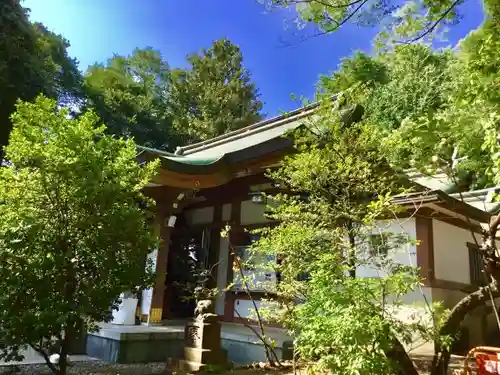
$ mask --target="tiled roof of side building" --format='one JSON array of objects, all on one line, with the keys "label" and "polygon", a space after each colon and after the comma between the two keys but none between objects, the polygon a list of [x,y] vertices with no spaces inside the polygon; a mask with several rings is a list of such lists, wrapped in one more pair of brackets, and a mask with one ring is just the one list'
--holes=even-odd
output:
[{"label": "tiled roof of side building", "polygon": [[423,174],[414,170],[406,170],[405,173],[412,182],[430,191],[440,191],[448,195],[455,200],[462,201],[467,204],[480,210],[494,215],[500,211],[500,202],[496,199],[496,195],[500,194],[500,186],[464,192],[459,192],[457,184],[453,181],[444,173],[437,173],[433,175],[429,175]]},{"label": "tiled roof of side building", "polygon": [[500,203],[496,197],[500,192],[500,186],[495,186],[495,187],[472,191],[460,193],[454,193],[449,195],[458,200],[460,200],[476,208],[491,214],[498,214],[500,210]]}]

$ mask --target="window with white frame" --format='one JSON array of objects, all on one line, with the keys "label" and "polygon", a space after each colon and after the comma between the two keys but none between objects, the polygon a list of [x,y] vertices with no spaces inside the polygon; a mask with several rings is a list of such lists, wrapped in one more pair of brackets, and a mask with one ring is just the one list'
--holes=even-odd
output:
[{"label": "window with white frame", "polygon": [[276,257],[272,256],[268,256],[260,253],[251,251],[251,244],[259,239],[259,237],[252,235],[249,239],[248,244],[241,246],[236,246],[234,250],[240,260],[242,267],[241,271],[237,268],[233,274],[233,290],[242,290],[246,287],[243,284],[243,278],[247,280],[250,288],[248,289],[255,291],[262,291],[266,289],[266,284],[276,282],[276,272],[271,270],[266,266],[273,262],[276,262]]}]

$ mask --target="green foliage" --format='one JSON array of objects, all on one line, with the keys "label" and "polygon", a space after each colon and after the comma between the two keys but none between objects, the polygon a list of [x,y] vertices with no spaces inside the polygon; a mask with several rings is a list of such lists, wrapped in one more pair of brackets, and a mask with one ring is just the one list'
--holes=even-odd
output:
[{"label": "green foliage", "polygon": [[[355,197],[354,202],[362,202],[358,194],[344,195],[352,189],[339,189],[330,181],[339,175],[339,181],[354,182],[364,175],[349,163],[340,164],[322,149],[339,152],[339,141],[331,142],[320,140],[321,151],[310,148],[299,148],[300,153],[285,162],[280,181],[291,182],[292,192],[317,191],[305,196],[306,200],[286,197],[273,215],[281,224],[265,231],[254,251],[280,255],[281,263],[273,268],[281,273],[283,282],[278,283],[275,291],[277,299],[283,307],[281,319],[298,335],[297,347],[306,358],[315,358],[334,373],[352,374],[393,373],[393,350],[397,348],[395,337],[404,343],[412,339],[412,332],[434,341],[437,350],[431,374],[445,373],[450,347],[468,308],[468,297],[459,302],[448,316],[439,306],[426,306],[432,321],[401,324],[385,307],[401,306],[404,294],[418,285],[414,270],[397,267],[388,257],[365,258],[358,252],[372,231],[364,232],[389,206],[388,195],[378,194],[369,204],[357,209],[354,204],[341,204]],[[371,56],[358,53],[342,62],[339,70],[331,77],[322,77],[320,95],[341,93],[338,107],[362,103],[365,112],[358,128],[372,134],[370,138],[377,140],[373,153],[397,170],[414,166],[427,174],[439,170],[461,184],[462,189],[489,187],[500,184],[499,108],[499,51],[500,9],[496,1],[485,1],[487,18],[482,26],[468,36],[453,50],[434,50],[423,44],[392,44],[396,38],[409,40],[426,36],[433,37],[440,27],[453,20],[456,15],[450,6],[460,2],[429,1],[417,5],[411,2],[398,2],[399,9],[389,17],[386,30],[378,37],[378,50]],[[347,8],[356,5],[330,1],[274,1],[281,5],[300,4],[304,21],[316,23],[324,32],[334,31],[342,22]],[[356,264],[369,265],[380,271],[385,270],[377,279],[348,278],[346,274],[352,271],[353,254]],[[490,257],[497,252],[493,240],[496,226],[487,231],[482,245],[484,261],[494,269],[497,261]],[[332,225],[336,218],[344,218],[345,223],[364,217],[352,244],[347,226]],[[364,163],[364,153],[354,146],[349,156]],[[380,188],[368,183],[370,191],[385,192],[383,181]],[[391,3],[360,3],[364,7],[380,4],[380,10]],[[389,247],[389,254],[404,243],[404,239]],[[326,192],[334,196],[338,192],[337,200],[323,198]],[[411,364],[402,373],[417,373]],[[330,122],[338,121],[335,114],[329,113]],[[392,295],[389,302],[383,295]],[[329,134],[344,134],[335,130]],[[299,171],[302,164],[306,166],[304,171]],[[296,300],[304,302],[295,307]],[[387,193],[396,193],[392,187]]]},{"label": "green foliage", "polygon": [[[395,365],[386,356],[393,348],[395,338],[399,336],[410,340],[413,326],[403,322],[390,313],[389,308],[401,303],[402,296],[417,286],[418,278],[412,275],[411,270],[397,272],[389,276],[376,278],[350,278],[342,277],[342,272],[334,266],[339,263],[333,254],[324,253],[310,275],[306,302],[298,306],[294,314],[293,327],[299,334],[297,342],[299,354],[307,358],[318,358],[318,367],[328,369],[336,374],[393,374]],[[392,294],[392,303],[389,307],[387,297]]]},{"label": "green foliage", "polygon": [[[329,132],[319,125],[325,135],[342,134],[330,142],[321,139],[317,142],[321,147],[301,147],[298,155],[289,158],[277,176],[294,192],[307,192],[305,200],[287,196],[274,214],[281,224],[275,228],[265,230],[263,239],[254,247],[256,252],[279,254],[282,262],[275,268],[283,278],[274,291],[283,308],[281,318],[298,335],[297,347],[306,358],[317,358],[322,365],[336,373],[390,373],[394,371],[391,353],[396,337],[404,343],[412,339],[412,332],[435,342],[438,353],[432,373],[437,373],[446,366],[448,352],[462,317],[455,311],[448,315],[438,306],[426,306],[432,321],[403,324],[383,307],[401,306],[404,294],[417,286],[418,279],[412,270],[399,267],[390,261],[390,257],[366,258],[359,251],[371,231],[363,232],[390,207],[389,194],[397,191],[392,187],[386,190],[387,182],[381,181],[379,187],[362,170],[375,170],[368,168],[353,168],[374,161],[365,159],[366,153],[351,140],[344,146],[339,139],[359,130],[372,135],[360,144],[373,146],[373,153],[396,169],[414,167],[430,174],[438,170],[461,182],[464,189],[493,186],[500,183],[499,110],[498,84],[499,28],[499,7],[493,2],[487,2],[488,17],[483,25],[462,41],[456,49],[435,51],[422,44],[389,46],[370,56],[359,53],[343,61],[339,70],[331,77],[322,77],[322,95],[341,92],[339,107],[360,103],[365,107],[361,123],[345,130],[341,127]],[[378,279],[347,278],[346,274],[352,270],[352,255],[356,265],[372,266],[382,273]],[[331,225],[339,219],[365,224],[357,228],[354,254],[348,226]],[[339,181],[368,187],[366,193],[360,195],[356,189],[339,189],[333,181],[338,175]],[[337,117],[333,112],[324,116],[334,124]],[[405,238],[395,246],[393,242],[388,253],[404,244]],[[370,197],[358,208],[354,202],[363,203],[362,196]],[[368,191],[376,191],[378,196],[369,196]],[[468,303],[465,298],[457,311]],[[384,295],[391,295],[390,302],[385,300]],[[297,307],[291,302],[304,301]],[[395,34],[404,34],[404,30],[396,30]],[[359,162],[350,164],[349,157]]]},{"label": "green foliage", "polygon": [[452,62],[448,67],[447,80],[441,86],[441,91],[447,93],[447,99],[439,109],[403,120],[400,128],[387,139],[388,150],[392,150],[392,156],[395,162],[401,164],[403,158],[410,159],[414,165],[421,169],[442,169],[453,178],[468,180],[466,188],[478,188],[492,186],[498,184],[498,150],[497,139],[500,99],[498,92],[500,77],[498,73],[498,55],[500,50],[498,22],[494,13],[479,29],[473,32],[460,44]]},{"label": "green foliage", "polygon": [[133,137],[136,143],[150,147],[174,149],[178,142],[172,128],[172,115],[169,107],[170,69],[159,52],[151,49],[137,49],[129,56],[115,56],[107,61],[107,65],[97,64],[89,68],[85,77],[85,88],[91,106],[107,125],[110,133],[120,136]]},{"label": "green foliage", "polygon": [[211,48],[205,49],[199,54],[188,55],[189,68],[170,71],[168,64],[163,59],[159,52],[151,49],[136,49],[131,56],[113,56],[106,65],[98,64],[90,67],[85,77],[85,87],[90,107],[94,108],[107,125],[110,133],[122,136],[132,136],[137,144],[173,151],[177,146],[214,137],[229,131],[243,127],[257,121],[262,104],[258,99],[257,91],[250,79],[250,74],[243,66],[242,57],[239,48],[226,39],[214,42]]},{"label": "green foliage", "polygon": [[435,111],[443,106],[449,91],[447,85],[449,81],[448,65],[452,62],[452,54],[448,51],[434,52],[430,47],[420,44],[400,46],[388,53],[382,54],[377,58],[386,68],[388,72],[388,78],[387,83],[376,88],[370,98],[366,106],[367,120],[374,126],[386,131],[398,128],[404,119],[423,115]]},{"label": "green foliage", "polygon": [[358,102],[365,107],[365,118],[364,122],[386,134],[391,131],[400,127],[404,119],[415,118],[436,111],[445,105],[449,91],[450,74],[448,66],[455,60],[449,50],[435,52],[429,47],[422,44],[414,44],[397,47],[393,50],[384,52],[371,56],[358,52],[350,58],[344,59],[337,72],[330,76],[322,76],[321,87],[323,91],[330,95],[342,92],[352,101]]},{"label": "green foliage", "polygon": [[420,1],[408,0],[404,1],[386,0],[354,0],[350,1],[340,0],[261,0],[266,4],[277,7],[294,7],[298,14],[297,22],[300,28],[311,24],[316,26],[319,30],[313,35],[320,35],[333,32],[349,22],[362,26],[380,26],[384,32],[385,41],[394,41],[393,35],[397,35],[396,40],[400,42],[409,42],[417,40],[427,40],[446,30],[446,27],[456,23],[460,18],[456,8],[464,0],[430,0]]},{"label": "green foliage", "polygon": [[[415,318],[410,321],[400,317],[406,295],[417,288],[420,281],[417,269],[394,261],[394,257],[399,251],[404,253],[416,242],[402,229],[392,234],[390,229],[402,224],[394,218],[399,209],[391,203],[391,196],[404,191],[398,177],[388,166],[377,146],[376,133],[362,124],[354,124],[346,128],[340,121],[339,113],[326,103],[309,126],[317,133],[296,134],[297,153],[287,158],[279,170],[270,174],[286,192],[272,197],[277,204],[272,204],[270,217],[278,222],[276,226],[258,231],[262,238],[252,246],[252,256],[256,258],[263,255],[278,257],[279,261],[263,265],[261,273],[270,268],[280,275],[280,281],[273,286],[265,284],[270,300],[259,312],[266,318],[282,323],[294,334],[297,353],[305,360],[315,360],[318,367],[336,374],[394,374],[400,363],[391,356],[397,342],[409,344],[417,339],[433,337],[436,324],[430,321],[425,309],[416,309]],[[380,233],[383,242],[375,246],[372,237]],[[375,277],[365,277],[357,274],[361,269]]]},{"label": "green foliage", "polygon": [[365,108],[362,124],[377,133],[382,142],[382,151],[395,168],[416,168],[427,173],[432,173],[437,169],[444,171],[454,179],[463,183],[465,189],[486,187],[496,184],[496,154],[493,140],[496,136],[498,106],[500,102],[498,95],[498,22],[493,7],[489,12],[490,16],[481,27],[462,41],[454,51],[448,49],[436,51],[423,44],[399,45],[391,49],[381,50],[372,56],[358,53],[343,61],[338,71],[331,76],[324,76],[321,81],[322,93],[329,95],[342,91],[346,103],[360,103]]},{"label": "green foliage", "polygon": [[343,58],[338,71],[334,72],[332,76],[325,75],[320,77],[320,90],[328,94],[335,94],[362,85],[370,87],[386,83],[388,79],[387,74],[387,67],[380,61],[362,52],[357,51],[351,58]]},{"label": "green foliage", "polygon": [[77,61],[67,55],[68,41],[50,31],[42,24],[29,22],[28,11],[21,6],[19,0],[7,0],[0,4],[0,118],[0,148],[7,144],[12,125],[10,118],[18,99],[29,101],[41,93],[51,98],[58,99],[59,104],[77,110],[92,108],[107,125],[109,133],[119,136],[132,137],[137,144],[172,151],[179,145],[210,138],[250,124],[259,120],[262,104],[258,98],[258,93],[250,78],[250,73],[244,68],[240,49],[225,38],[215,42],[210,48],[188,56],[189,69],[177,69],[172,73],[160,53],[150,48],[134,50],[130,56],[114,56],[105,63],[91,66],[83,78],[78,70]]},{"label": "green foliage", "polygon": [[[92,112],[87,112],[75,119],[70,118],[68,110],[59,109],[55,101],[40,96],[34,103],[19,103],[12,118],[14,125],[10,142],[6,149],[7,165],[0,169],[0,258],[2,265],[0,269],[0,305],[0,334],[2,338],[2,358],[13,358],[23,346],[30,345],[41,353],[48,354],[55,343],[60,347],[61,358],[65,358],[69,346],[81,321],[90,329],[95,329],[95,322],[110,321],[112,307],[117,308],[119,293],[136,290],[150,284],[152,273],[145,270],[146,255],[157,245],[145,208],[152,203],[142,195],[141,189],[155,174],[157,162],[139,166],[135,161],[136,150],[132,141],[118,140],[106,135],[104,126],[100,126],[98,117]],[[64,375],[65,365],[60,362],[60,368],[53,370]]]},{"label": "green foliage", "polygon": [[173,77],[171,97],[176,129],[183,134],[187,134],[187,141],[190,142],[208,139],[256,122],[261,118],[259,112],[262,107],[255,85],[251,81],[249,71],[243,67],[243,59],[239,47],[233,44],[227,39],[222,39],[214,42],[210,48],[204,49],[198,54],[188,55],[189,69],[179,69],[172,72]]},{"label": "green foliage", "polygon": [[[33,26],[35,28],[37,36],[37,59],[43,58],[43,70],[39,72],[43,78],[43,87],[41,92],[39,88],[35,89],[37,94],[42,93],[47,96],[58,100],[59,105],[71,107],[82,104],[83,97],[82,78],[80,71],[78,69],[78,61],[68,56],[67,50],[70,46],[69,42],[61,36],[50,32],[42,23],[34,23]],[[31,85],[37,84],[32,81]]]},{"label": "green foliage", "polygon": [[0,8],[0,22],[2,26],[0,32],[0,121],[2,125],[0,129],[0,148],[7,144],[12,125],[10,118],[15,109],[15,104],[18,99],[25,100],[31,100],[41,93],[53,98],[59,99],[61,104],[69,104],[81,99],[81,80],[76,61],[68,56],[67,51],[69,43],[60,36],[48,31],[43,25],[30,23],[26,9],[22,8],[18,0],[1,1]]},{"label": "green foliage", "polygon": [[284,197],[288,202],[287,207],[293,207],[298,215],[311,214],[306,220],[319,224],[329,220],[326,224],[328,228],[343,226],[354,235],[356,234],[355,223],[361,223],[371,209],[368,204],[378,196],[384,196],[390,192],[396,193],[400,190],[398,177],[388,166],[384,157],[377,149],[376,133],[360,124],[353,124],[347,128],[341,123],[339,115],[332,115],[332,107],[326,102],[324,107],[308,125],[309,129],[315,129],[316,134],[307,134],[297,138],[297,146],[300,153],[288,157],[283,167],[279,170],[271,174],[272,178],[280,182],[293,192],[305,195],[309,199],[305,202],[295,197]]}]

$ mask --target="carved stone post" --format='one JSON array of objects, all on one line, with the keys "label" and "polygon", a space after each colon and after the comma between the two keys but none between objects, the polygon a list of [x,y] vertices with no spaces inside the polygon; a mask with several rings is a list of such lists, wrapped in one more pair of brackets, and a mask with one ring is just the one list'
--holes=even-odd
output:
[{"label": "carved stone post", "polygon": [[190,371],[200,371],[208,365],[221,367],[221,369],[229,367],[227,357],[227,353],[221,346],[221,326],[215,313],[215,307],[212,300],[200,300],[195,310],[195,319],[187,324],[185,328],[185,337],[184,360],[179,361],[182,369]]}]

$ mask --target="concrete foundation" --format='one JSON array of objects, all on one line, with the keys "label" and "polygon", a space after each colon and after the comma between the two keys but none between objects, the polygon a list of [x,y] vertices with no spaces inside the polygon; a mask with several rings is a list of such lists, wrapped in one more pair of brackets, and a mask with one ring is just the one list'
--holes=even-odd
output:
[{"label": "concrete foundation", "polygon": [[[256,362],[266,362],[265,350],[263,345],[255,334],[248,328],[240,324],[228,324],[224,324],[221,336],[221,346],[227,351],[229,360],[236,365],[244,365]],[[280,360],[293,360],[293,341],[291,337],[287,335],[283,329],[273,328],[267,327],[265,336],[272,337],[276,345],[274,351]]]},{"label": "concrete foundation", "polygon": [[[168,358],[177,359],[184,359],[184,325],[152,326],[122,326],[110,324],[102,324],[100,331],[87,334],[86,351],[88,355],[111,363],[132,363],[165,362]],[[237,365],[243,365],[266,360],[264,347],[250,329],[240,324],[222,323],[221,336],[221,347],[227,351],[227,357],[229,361]],[[276,343],[275,351],[280,359],[292,359],[293,353],[292,339],[282,329],[272,328],[266,328],[266,335],[272,337]]]},{"label": "concrete foundation", "polygon": [[103,325],[99,332],[87,333],[86,350],[88,355],[112,363],[133,363],[166,362],[169,358],[180,359],[183,355],[183,342],[184,334],[181,327],[158,327],[136,326],[119,326],[118,325]]}]

